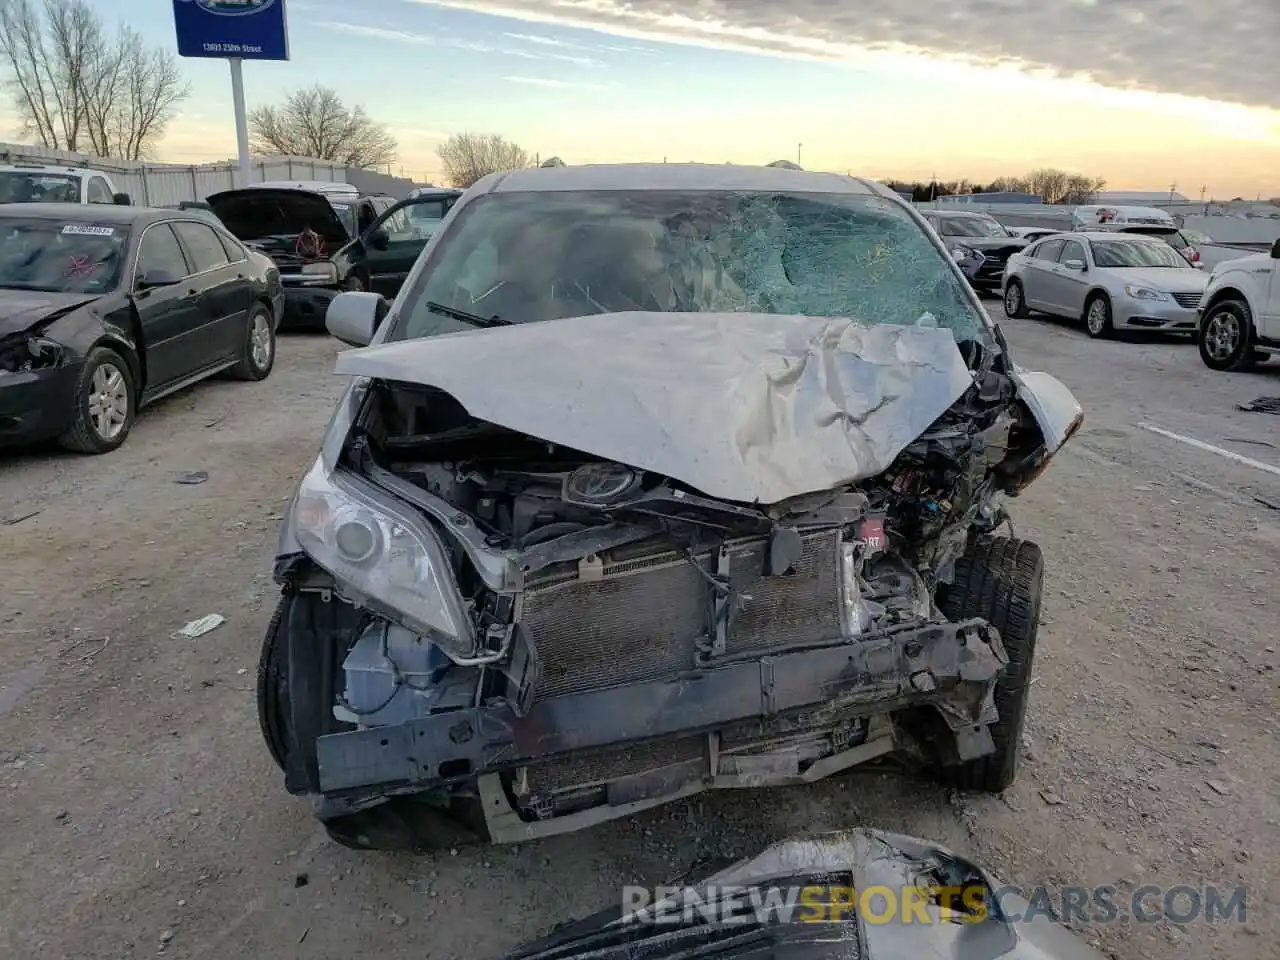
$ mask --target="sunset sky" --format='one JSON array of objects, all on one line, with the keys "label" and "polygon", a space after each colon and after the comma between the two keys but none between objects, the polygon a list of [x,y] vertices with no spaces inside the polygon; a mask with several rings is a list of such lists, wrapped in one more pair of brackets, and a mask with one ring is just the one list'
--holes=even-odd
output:
[{"label": "sunset sky", "polygon": [[[1059,0],[1054,4],[999,0],[872,0],[841,5],[812,0],[521,0],[287,0],[292,60],[288,63],[247,63],[244,71],[249,106],[272,102],[291,89],[322,81],[387,124],[400,141],[400,168],[417,179],[438,177],[434,148],[447,134],[464,130],[499,133],[534,152],[575,163],[654,160],[761,163],[800,155],[803,166],[875,177],[987,179],[1050,164],[1104,177],[1111,188],[1176,189],[1187,196],[1280,196],[1280,4],[1275,0]],[[228,68],[223,61],[183,60],[194,90],[163,142],[161,160],[223,160],[235,152]],[[93,0],[110,22],[122,18],[157,43],[174,45],[170,0]]]}]

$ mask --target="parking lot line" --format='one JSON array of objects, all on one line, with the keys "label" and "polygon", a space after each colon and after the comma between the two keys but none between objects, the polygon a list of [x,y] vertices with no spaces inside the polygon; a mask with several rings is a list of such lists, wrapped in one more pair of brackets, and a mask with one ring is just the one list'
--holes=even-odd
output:
[{"label": "parking lot line", "polygon": [[1280,467],[1265,463],[1236,453],[1191,437],[1185,436],[1148,423],[1139,423],[1139,427],[1145,430],[1208,452],[1213,453],[1235,462],[1275,475],[1280,477]]}]

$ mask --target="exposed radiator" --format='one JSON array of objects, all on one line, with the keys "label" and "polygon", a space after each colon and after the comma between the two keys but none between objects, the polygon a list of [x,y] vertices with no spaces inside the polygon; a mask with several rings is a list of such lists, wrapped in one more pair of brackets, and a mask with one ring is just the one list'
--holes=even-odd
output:
[{"label": "exposed radiator", "polygon": [[[581,579],[576,564],[558,567],[533,580],[523,592],[518,615],[531,637],[542,667],[537,697],[541,699],[671,676],[694,668],[699,642],[708,643],[714,618],[714,591],[686,556],[662,544],[623,548],[605,557],[592,579]],[[827,530],[804,537],[802,558],[791,576],[761,577],[766,547],[763,537],[729,543],[729,583],[748,598],[728,631],[725,654],[757,653],[807,640],[827,640],[841,636],[840,531]],[[718,562],[709,550],[695,556],[705,571],[714,572]]]}]

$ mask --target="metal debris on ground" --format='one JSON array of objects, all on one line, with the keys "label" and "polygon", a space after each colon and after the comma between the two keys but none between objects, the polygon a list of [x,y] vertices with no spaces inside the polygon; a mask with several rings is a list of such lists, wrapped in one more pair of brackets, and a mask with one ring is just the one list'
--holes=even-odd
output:
[{"label": "metal debris on ground", "polygon": [[204,635],[219,627],[226,621],[224,616],[214,613],[190,622],[182,628],[171,635],[171,639],[194,639]]},{"label": "metal debris on ground", "polygon": [[101,642],[100,646],[90,652],[75,659],[75,662],[84,662],[93,658],[100,654],[109,646],[110,640],[110,636],[106,636],[98,638],[93,638],[85,637],[75,641],[58,654],[58,658],[61,659],[72,650],[88,642]]},{"label": "metal debris on ground", "polygon": [[1280,414],[1280,397],[1260,397],[1249,403],[1243,404],[1237,404],[1237,409],[1248,412],[1258,412],[1274,414]]},{"label": "metal debris on ground", "polygon": [[1280,511],[1280,503],[1259,496],[1255,496],[1253,499],[1258,503],[1274,511]]},{"label": "metal debris on ground", "polygon": [[195,471],[183,474],[174,479],[173,483],[184,485],[197,485],[206,482],[209,478],[209,474],[205,471]]},{"label": "metal debris on ground", "polygon": [[3,520],[3,525],[9,526],[16,525],[26,520],[34,517],[40,514],[41,510],[34,510],[27,513],[12,516]]},{"label": "metal debris on ground", "polygon": [[1039,791],[1042,800],[1049,806],[1055,806],[1064,805],[1068,802],[1060,796],[1052,787],[1048,787]]}]

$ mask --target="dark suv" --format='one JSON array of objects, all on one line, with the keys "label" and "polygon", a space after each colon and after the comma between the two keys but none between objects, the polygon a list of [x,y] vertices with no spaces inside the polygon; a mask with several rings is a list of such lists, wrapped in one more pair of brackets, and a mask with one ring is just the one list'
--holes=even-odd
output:
[{"label": "dark suv", "polygon": [[286,296],[282,328],[323,330],[327,305],[341,290],[342,275],[333,262],[333,255],[370,228],[396,202],[390,196],[358,194],[354,188],[347,191],[313,189],[271,184],[209,195],[205,204],[239,240],[271,257],[280,270]]}]

